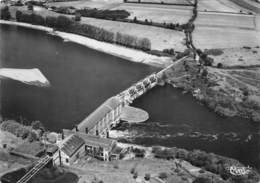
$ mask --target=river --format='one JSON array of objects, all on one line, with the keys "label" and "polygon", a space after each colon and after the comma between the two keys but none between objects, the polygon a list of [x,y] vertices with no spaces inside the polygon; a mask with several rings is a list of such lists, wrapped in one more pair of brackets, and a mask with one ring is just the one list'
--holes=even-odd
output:
[{"label": "river", "polygon": [[[60,38],[41,31],[34,30],[13,26],[1,25],[0,30],[0,60],[3,67],[24,68],[39,68],[52,84],[50,88],[40,88],[23,84],[16,81],[3,80],[1,85],[2,111],[3,117],[19,119],[26,124],[33,120],[39,120],[50,130],[59,131],[63,128],[71,128],[78,123],[109,97],[116,94],[129,86],[133,83],[158,69],[150,66],[132,62],[96,51],[70,42],[65,42]],[[144,145],[154,145],[175,146],[190,149],[202,149],[208,152],[212,152],[235,158],[248,165],[259,168],[259,126],[247,120],[238,118],[222,118],[195,101],[190,94],[184,94],[180,91],[168,85],[156,87],[134,102],[133,106],[139,107],[149,112],[150,118],[146,123],[135,125],[122,125],[119,129],[128,131],[129,136],[126,141]]]}]

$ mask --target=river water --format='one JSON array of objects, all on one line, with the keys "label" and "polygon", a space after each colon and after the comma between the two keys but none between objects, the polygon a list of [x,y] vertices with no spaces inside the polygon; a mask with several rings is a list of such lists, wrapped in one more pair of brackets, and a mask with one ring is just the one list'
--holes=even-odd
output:
[{"label": "river water", "polygon": [[[40,88],[9,80],[3,80],[1,85],[2,113],[4,118],[13,118],[22,120],[25,124],[32,120],[39,120],[50,130],[59,131],[63,128],[71,128],[82,120],[107,98],[120,92],[135,82],[158,69],[150,66],[134,63],[69,42],[64,42],[61,38],[39,31],[13,26],[1,25],[0,30],[0,60],[3,67],[24,68],[39,68],[52,84],[50,88]],[[212,152],[235,158],[248,165],[259,168],[260,163],[259,158],[259,126],[247,120],[238,118],[222,118],[195,101],[190,94],[183,94],[182,91],[167,85],[162,87],[158,86],[134,102],[133,106],[139,107],[149,112],[150,118],[146,123],[135,125],[122,125],[119,129],[128,131],[129,136],[126,141],[144,145],[154,145],[175,146],[190,149],[202,149],[208,152]]]}]

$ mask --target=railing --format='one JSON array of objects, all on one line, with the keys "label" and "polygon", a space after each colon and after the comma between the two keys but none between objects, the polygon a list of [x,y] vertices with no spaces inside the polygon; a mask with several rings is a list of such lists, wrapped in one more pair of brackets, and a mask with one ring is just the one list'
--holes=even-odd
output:
[{"label": "railing", "polygon": [[39,160],[35,166],[28,172],[18,181],[16,182],[19,183],[25,183],[27,182],[37,173],[53,158],[51,157],[47,155],[48,156],[46,156]]}]

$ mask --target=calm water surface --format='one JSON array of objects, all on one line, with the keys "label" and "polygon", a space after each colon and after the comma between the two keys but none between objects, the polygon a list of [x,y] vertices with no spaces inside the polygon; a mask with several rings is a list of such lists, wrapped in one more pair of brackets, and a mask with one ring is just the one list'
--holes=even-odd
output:
[{"label": "calm water surface", "polygon": [[[153,72],[158,69],[149,66],[130,62],[123,59],[112,56],[69,42],[63,42],[60,38],[49,35],[43,32],[12,26],[1,26],[0,47],[0,56],[1,62],[3,67],[28,68],[39,68],[51,83],[51,88],[41,88],[30,86],[14,81],[6,80],[2,82],[2,112],[5,118],[18,118],[22,117],[24,122],[32,120],[41,120],[48,129],[58,131],[63,128],[70,128],[84,118],[91,112],[101,103],[109,97],[118,93],[136,81]],[[144,145],[155,145],[176,146],[191,149],[195,148],[217,153],[238,159],[248,165],[251,165],[259,168],[260,163],[259,158],[259,149],[260,145],[259,136],[259,125],[254,124],[247,120],[238,118],[224,118],[217,115],[199,104],[188,94],[184,94],[168,85],[161,87],[157,87],[149,92],[144,96],[136,100],[133,105],[144,109],[149,112],[150,118],[147,122],[137,125],[122,125],[121,129],[128,129],[130,137],[125,140]]]}]

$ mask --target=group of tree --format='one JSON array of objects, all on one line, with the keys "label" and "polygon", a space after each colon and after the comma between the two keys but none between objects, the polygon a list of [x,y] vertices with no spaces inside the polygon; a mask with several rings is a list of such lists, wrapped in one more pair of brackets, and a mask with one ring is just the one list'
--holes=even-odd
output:
[{"label": "group of tree", "polygon": [[207,153],[203,151],[199,150],[188,151],[184,149],[178,148],[169,148],[163,149],[159,147],[153,147],[152,153],[153,152],[156,158],[167,159],[172,159],[176,158],[188,161],[189,162],[193,165],[199,167],[203,169],[219,175],[225,180],[229,180],[230,182],[231,183],[236,183],[237,179],[242,180],[248,180],[249,183],[260,180],[260,176],[257,172],[253,170],[247,175],[236,177],[236,179],[229,173],[228,168],[230,166],[236,165],[240,167],[244,167],[241,163],[236,160],[229,158],[217,155],[213,153]]},{"label": "group of tree", "polygon": [[199,49],[196,50],[196,51],[200,58],[199,63],[200,61],[200,64],[207,66],[212,66],[212,65],[214,61],[214,59],[210,57],[209,57],[207,53],[202,51]]},{"label": "group of tree", "polygon": [[7,6],[5,6],[1,8],[0,11],[0,18],[4,20],[7,20],[11,19],[11,12],[10,14],[9,7]]},{"label": "group of tree", "polygon": [[57,7],[53,6],[51,7],[50,7],[53,11],[59,13],[64,14],[68,14],[72,15],[75,14],[76,10],[74,7],[70,6],[63,6]]},{"label": "group of tree", "polygon": [[114,20],[119,19],[125,19],[130,16],[130,13],[128,11],[124,10],[107,10],[109,9],[103,10],[97,9],[95,8],[91,9],[83,8],[85,9],[80,9],[75,11],[79,13],[84,17],[90,17],[104,19]]},{"label": "group of tree", "polygon": [[51,9],[56,12],[59,13],[74,15],[78,13],[82,15],[84,17],[89,17],[102,19],[115,20],[119,19],[121,20],[125,19],[130,16],[130,13],[128,11],[124,10],[111,10],[107,9],[103,10],[95,8],[89,8],[77,9],[71,6],[64,6],[58,7],[52,6]]},{"label": "group of tree", "polygon": [[151,49],[151,43],[149,39],[145,38],[140,38],[130,35],[118,33],[116,35],[114,32],[106,30],[105,29],[90,25],[86,24],[79,23],[76,19],[77,18],[72,19],[68,17],[64,16],[58,16],[56,17],[52,16],[48,16],[45,18],[40,15],[34,13],[28,14],[30,13],[24,13],[20,11],[16,11],[16,17],[17,21],[29,23],[39,25],[43,25],[54,28],[58,30],[79,34],[88,37],[101,41],[113,43],[116,43],[124,46],[142,50],[147,51]]},{"label": "group of tree", "polygon": [[20,11],[16,11],[16,20],[19,22],[23,22],[39,25],[45,25],[45,20],[41,15],[33,14],[35,13],[28,14],[30,13],[24,13]]},{"label": "group of tree", "polygon": [[21,137],[22,139],[26,139],[30,142],[36,141],[38,138],[38,137],[35,131],[31,128],[27,126],[25,126],[21,124],[16,121],[12,120],[6,120],[8,121],[3,121],[1,124],[1,130],[10,132],[11,133],[17,136],[17,137]]},{"label": "group of tree", "polygon": [[138,38],[135,36],[124,34],[118,32],[116,35],[116,43],[121,45],[126,46],[137,49],[143,49],[141,50],[147,51],[151,49],[151,43],[149,39],[145,38]]}]

